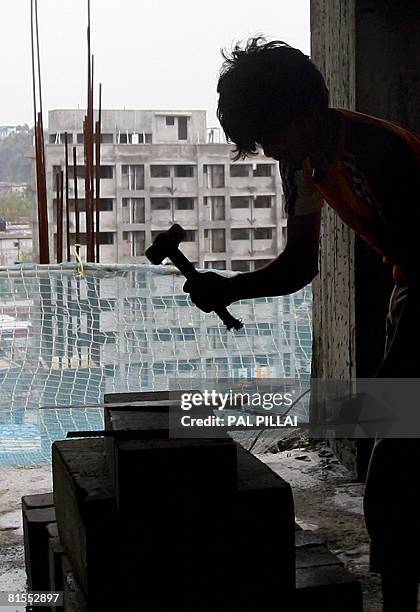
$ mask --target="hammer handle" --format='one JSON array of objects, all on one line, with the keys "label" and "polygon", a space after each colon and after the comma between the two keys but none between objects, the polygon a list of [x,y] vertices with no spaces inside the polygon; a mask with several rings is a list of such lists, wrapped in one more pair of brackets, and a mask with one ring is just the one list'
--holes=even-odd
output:
[{"label": "hammer handle", "polygon": [[198,273],[194,266],[180,250],[176,249],[171,252],[168,257],[172,262],[184,276],[188,280],[192,279]]},{"label": "hammer handle", "polygon": [[[199,274],[193,265],[179,249],[177,249],[168,254],[168,257],[183,275],[189,280]],[[229,330],[233,328],[236,330],[242,329],[244,323],[232,316],[226,308],[222,308],[215,311],[227,328]]]}]

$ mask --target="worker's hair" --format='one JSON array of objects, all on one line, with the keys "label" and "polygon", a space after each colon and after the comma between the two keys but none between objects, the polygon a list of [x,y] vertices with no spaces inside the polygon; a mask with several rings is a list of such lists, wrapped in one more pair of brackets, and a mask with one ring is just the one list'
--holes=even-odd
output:
[{"label": "worker's hair", "polygon": [[221,49],[224,60],[219,76],[217,91],[219,95],[217,115],[228,141],[236,144],[234,161],[258,153],[258,145],[266,139],[271,137],[294,122],[298,122],[312,110],[317,110],[323,113],[328,109],[328,90],[320,72],[305,54],[281,41],[268,42],[261,34],[247,40],[243,48],[238,42],[231,52]]}]

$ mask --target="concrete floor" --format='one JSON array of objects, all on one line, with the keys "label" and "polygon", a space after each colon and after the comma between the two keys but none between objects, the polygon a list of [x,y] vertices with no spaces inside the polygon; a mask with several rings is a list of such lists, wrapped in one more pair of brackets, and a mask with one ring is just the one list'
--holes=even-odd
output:
[{"label": "concrete floor", "polygon": [[[315,530],[327,543],[331,551],[338,555],[348,569],[363,582],[365,612],[381,612],[379,577],[368,573],[368,538],[364,524],[362,507],[363,485],[353,482],[347,470],[339,464],[328,449],[320,445],[314,449],[303,439],[298,438],[285,450],[274,453],[266,451],[274,444],[261,441],[255,447],[258,457],[289,482],[293,488],[297,521],[303,528]],[[50,466],[25,468],[2,468],[0,480],[0,590],[25,590],[25,579],[20,502],[22,495],[49,492],[52,488]],[[14,608],[0,606],[0,611],[13,612]]]}]

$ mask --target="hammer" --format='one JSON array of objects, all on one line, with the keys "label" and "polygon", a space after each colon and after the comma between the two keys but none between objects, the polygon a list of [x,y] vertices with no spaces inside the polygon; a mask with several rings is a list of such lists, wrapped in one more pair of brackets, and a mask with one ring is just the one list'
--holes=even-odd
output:
[{"label": "hammer", "polygon": [[[146,256],[152,264],[161,264],[165,258],[169,258],[187,280],[192,280],[200,274],[193,265],[178,248],[180,243],[185,239],[186,231],[178,224],[174,224],[166,231],[159,233],[156,237],[153,243],[145,252]],[[243,323],[231,315],[225,307],[214,311],[224,323],[228,330],[233,329],[238,330],[243,327]]]}]

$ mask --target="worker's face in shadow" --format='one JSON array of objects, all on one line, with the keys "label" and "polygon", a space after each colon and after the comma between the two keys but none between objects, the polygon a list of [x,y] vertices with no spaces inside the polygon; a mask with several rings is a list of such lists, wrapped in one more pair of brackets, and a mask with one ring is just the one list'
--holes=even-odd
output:
[{"label": "worker's face in shadow", "polygon": [[278,160],[286,160],[298,164],[303,162],[316,147],[317,139],[317,135],[319,132],[319,123],[316,116],[311,116],[298,123],[295,122],[280,130],[260,143],[265,156]]}]

